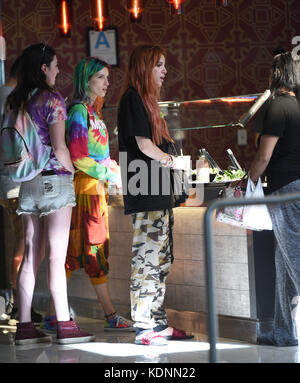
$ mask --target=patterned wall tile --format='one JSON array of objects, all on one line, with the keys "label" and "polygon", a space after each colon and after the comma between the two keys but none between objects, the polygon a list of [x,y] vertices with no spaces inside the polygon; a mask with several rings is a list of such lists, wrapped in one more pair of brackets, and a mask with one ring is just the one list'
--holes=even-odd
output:
[{"label": "patterned wall tile", "polygon": [[[117,105],[129,55],[133,48],[140,44],[159,44],[166,48],[168,73],[162,94],[164,100],[186,100],[262,92],[267,88],[269,67],[272,59],[273,50],[279,47],[291,49],[291,38],[300,33],[300,3],[296,0],[229,0],[230,7],[216,8],[214,0],[185,0],[183,7],[183,15],[171,17],[166,0],[146,0],[141,23],[132,23],[124,6],[125,0],[109,0],[109,19],[107,25],[116,27],[118,31],[119,57],[120,65],[111,70],[111,85],[106,98],[105,106],[110,107]],[[61,38],[56,27],[56,0],[12,0],[3,2],[3,28],[7,46],[6,73],[18,54],[28,45],[41,41],[51,45],[56,49],[60,65],[60,74],[57,80],[57,86],[65,97],[72,97],[72,77],[75,66],[87,53],[87,28],[92,26],[86,1],[73,0],[73,23],[70,39]],[[237,146],[237,134],[235,128],[224,131],[190,133],[184,143],[185,151],[196,155],[198,147],[207,147],[217,159],[222,159],[224,155],[224,145],[229,145],[237,155],[243,166],[248,167],[255,151],[250,130],[249,133],[249,144],[247,148]],[[207,106],[207,112],[203,112],[199,124],[204,125],[222,119],[223,108],[210,111]],[[230,112],[234,118],[238,114],[232,110],[223,114],[223,119],[230,121]],[[184,120],[185,127],[193,123],[185,113]],[[115,128],[115,116],[109,120],[114,121],[110,129]]]}]

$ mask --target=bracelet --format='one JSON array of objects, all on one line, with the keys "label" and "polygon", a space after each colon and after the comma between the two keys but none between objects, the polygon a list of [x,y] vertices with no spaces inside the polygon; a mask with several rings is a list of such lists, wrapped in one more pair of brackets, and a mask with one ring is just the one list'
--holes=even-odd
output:
[{"label": "bracelet", "polygon": [[160,161],[160,162],[163,167],[172,168],[173,168],[174,164],[174,157],[171,155],[170,155],[165,159]]}]

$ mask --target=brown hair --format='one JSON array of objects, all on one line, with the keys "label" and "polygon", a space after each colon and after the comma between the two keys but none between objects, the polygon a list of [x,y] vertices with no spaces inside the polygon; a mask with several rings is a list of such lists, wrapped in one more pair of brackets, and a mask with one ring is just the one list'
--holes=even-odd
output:
[{"label": "brown hair", "polygon": [[158,63],[162,55],[166,57],[166,53],[164,49],[158,46],[143,45],[134,49],[130,57],[125,82],[124,82],[122,94],[130,87],[135,88],[139,94],[142,100],[148,114],[152,129],[153,142],[157,145],[161,144],[163,138],[168,141],[173,141],[168,130],[165,119],[161,117],[158,101],[160,97],[160,89],[156,83],[153,74],[153,69]]}]

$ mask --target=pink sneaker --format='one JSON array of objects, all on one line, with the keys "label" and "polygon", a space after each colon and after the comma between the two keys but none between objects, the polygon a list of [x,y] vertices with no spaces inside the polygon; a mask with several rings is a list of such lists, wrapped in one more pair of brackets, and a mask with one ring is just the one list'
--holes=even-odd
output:
[{"label": "pink sneaker", "polygon": [[142,345],[161,346],[166,345],[168,344],[166,340],[163,336],[159,335],[159,333],[152,330],[147,330],[149,331],[144,331],[135,337],[135,344]]},{"label": "pink sneaker", "polygon": [[62,344],[81,343],[86,342],[90,342],[95,340],[95,336],[81,330],[72,319],[69,321],[58,321],[57,324],[57,343]]},{"label": "pink sneaker", "polygon": [[40,331],[36,329],[33,323],[31,322],[28,322],[24,323],[17,323],[17,329],[15,337],[15,344],[18,345],[30,344],[39,343],[51,342],[52,341],[52,337],[47,335]]},{"label": "pink sneaker", "polygon": [[185,331],[172,327],[168,327],[167,329],[160,331],[157,332],[158,334],[162,336],[167,340],[183,340],[192,339],[195,337],[192,335],[188,335]]}]

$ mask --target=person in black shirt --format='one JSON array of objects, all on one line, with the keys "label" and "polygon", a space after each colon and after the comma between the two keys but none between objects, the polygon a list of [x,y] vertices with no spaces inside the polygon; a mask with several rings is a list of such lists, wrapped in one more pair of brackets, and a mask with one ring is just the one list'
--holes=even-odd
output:
[{"label": "person in black shirt", "polygon": [[255,136],[254,141],[256,148],[258,145],[258,141],[263,129],[263,125],[265,116],[270,103],[270,98],[268,98],[258,111],[256,115],[252,125],[251,130],[255,132]]},{"label": "person in black shirt", "polygon": [[159,46],[139,46],[132,52],[123,91],[118,110],[119,159],[121,171],[125,213],[132,215],[134,233],[133,235],[131,279],[130,293],[131,297],[131,313],[136,329],[135,344],[154,345],[161,345],[166,344],[166,339],[187,339],[188,335],[183,331],[168,326],[168,322],[163,305],[165,293],[165,283],[173,258],[172,250],[173,246],[172,239],[173,214],[172,209],[174,205],[172,190],[170,186],[170,168],[180,168],[179,160],[168,153],[170,143],[173,142],[164,119],[161,115],[158,101],[161,87],[167,72],[165,65],[165,51]]},{"label": "person in black shirt", "polygon": [[[257,112],[254,119],[251,129],[255,134],[254,141],[256,148],[258,145],[258,140],[262,132],[263,128],[264,119],[266,114],[266,112],[270,103],[271,97],[269,97]],[[273,52],[273,57],[274,57],[279,54],[287,52],[286,51],[286,50],[282,48],[276,48]],[[271,77],[269,79],[269,83],[268,87],[270,87]]]},{"label": "person in black shirt", "polygon": [[[266,171],[268,186],[268,193],[279,195],[300,191],[300,109],[299,105],[300,99],[300,60],[293,60],[292,53],[288,52],[274,56],[271,79],[271,100],[264,119],[263,129],[257,153],[250,168],[249,176],[254,182]],[[298,344],[298,338],[297,333],[300,329],[300,318],[298,314],[298,301],[300,294],[300,201],[269,206],[273,228],[277,243],[275,258],[276,272],[276,282],[274,327],[272,332],[266,336],[259,338],[258,342],[262,344],[271,344],[279,346],[289,346]]]}]

